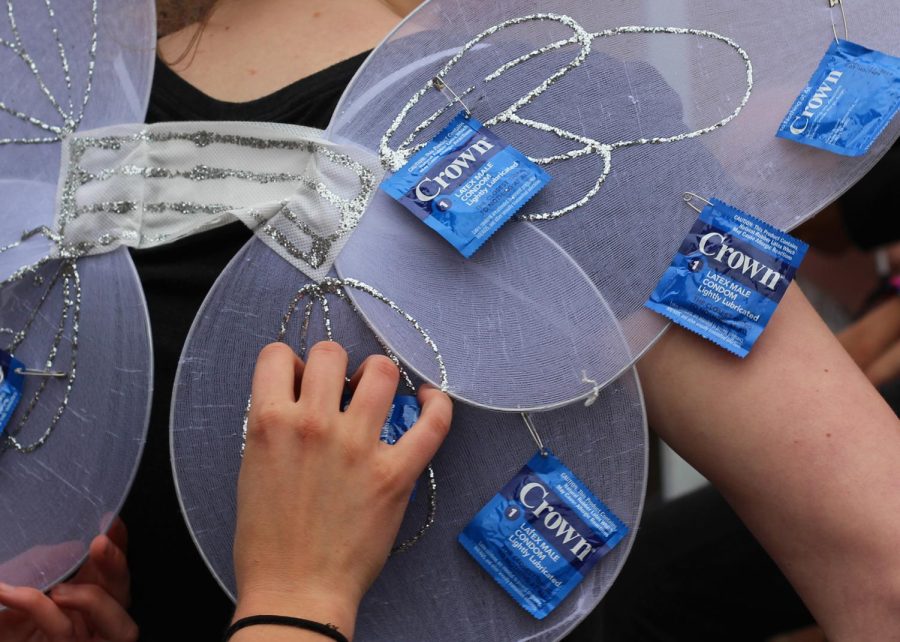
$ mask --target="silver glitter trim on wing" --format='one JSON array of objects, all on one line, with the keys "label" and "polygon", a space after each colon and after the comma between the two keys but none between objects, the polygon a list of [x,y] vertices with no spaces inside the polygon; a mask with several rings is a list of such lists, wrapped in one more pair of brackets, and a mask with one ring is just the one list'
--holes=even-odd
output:
[{"label": "silver glitter trim on wing", "polygon": [[[365,293],[383,303],[407,321],[421,336],[434,353],[440,376],[440,388],[446,392],[448,388],[447,371],[440,351],[426,330],[421,327],[416,320],[376,289],[355,279],[340,279],[328,277],[319,283],[308,284],[295,293],[283,317],[275,340],[286,343],[290,323],[300,305],[305,302],[300,323],[298,354],[304,359],[308,348],[307,339],[311,316],[317,302],[320,308],[325,335],[328,340],[336,340],[327,296],[331,295],[346,303],[359,314],[344,288],[353,288]],[[391,554],[404,552],[414,546],[433,524],[437,506],[437,484],[433,467],[430,463],[424,471],[428,487],[426,517],[416,533],[392,548]],[[385,354],[399,369],[402,383],[412,392],[416,389],[408,372],[399,359],[384,343],[378,340]],[[242,425],[241,456],[246,444],[249,415],[253,398],[248,398]]]},{"label": "silver glitter trim on wing", "polygon": [[[76,380],[82,294],[80,278],[75,258],[61,261],[39,299],[20,329],[0,328],[0,335],[10,335],[4,349],[14,356],[17,350],[27,338],[37,317],[47,318],[54,313],[46,308],[51,296],[57,288],[61,288],[61,300],[55,331],[42,366],[44,371],[55,371],[60,369],[58,362],[59,354],[68,330],[69,356],[63,379],[42,377],[36,389],[27,404],[17,413],[18,419],[14,425],[8,427],[6,433],[0,440],[0,453],[6,450],[14,450],[23,454],[29,454],[41,448],[48,440],[67,410],[72,390]],[[22,435],[34,421],[32,415],[49,387],[64,386],[59,405],[38,437],[23,441]],[[8,285],[16,281],[23,281],[28,272],[4,280],[1,285]],[[46,283],[41,279],[35,279],[34,287],[43,287]]]},{"label": "silver glitter trim on wing", "polygon": [[92,245],[91,254],[121,245],[142,248],[169,242],[240,219],[276,252],[316,281],[324,278],[350,232],[357,226],[383,174],[374,156],[325,141],[319,129],[261,123],[175,123],[146,126],[118,126],[66,138],[63,153],[65,168],[58,198],[57,229],[68,244],[83,243]]},{"label": "silver glitter trim on wing", "polygon": [[[483,79],[485,86],[521,64],[535,57],[569,46],[578,46],[578,51],[574,58],[498,114],[483,121],[488,126],[500,123],[512,123],[555,135],[561,139],[578,144],[578,148],[553,156],[531,158],[535,163],[546,166],[592,154],[599,156],[604,167],[593,186],[578,200],[548,212],[518,214],[518,220],[543,221],[556,219],[584,206],[598,193],[612,170],[612,157],[615,150],[636,146],[679,142],[708,134],[725,126],[737,117],[749,101],[753,87],[753,67],[748,53],[737,43],[729,37],[707,30],[673,27],[627,26],[590,33],[570,16],[550,13],[539,13],[511,19],[486,29],[468,42],[433,75],[438,78],[444,79],[454,67],[465,59],[466,54],[485,39],[506,28],[532,21],[554,21],[572,30],[573,36],[546,45],[505,63]],[[650,34],[688,35],[716,40],[735,50],[746,67],[746,91],[736,108],[727,116],[714,124],[694,131],[670,135],[605,143],[590,137],[572,132],[552,124],[519,116],[520,109],[532,103],[568,73],[582,65],[591,53],[594,41],[622,34]],[[433,88],[430,78],[402,108],[380,141],[379,153],[383,166],[392,171],[398,171],[425,143],[414,144],[417,136],[450,108],[452,103],[447,104],[425,118],[395,150],[389,144],[414,107]],[[462,90],[460,94],[463,98],[475,90],[475,85]]]},{"label": "silver glitter trim on wing", "polygon": [[55,42],[59,65],[66,89],[65,107],[49,87],[39,67],[26,48],[16,21],[14,0],[6,0],[7,19],[13,39],[0,38],[0,47],[8,49],[24,64],[53,110],[59,117],[60,122],[56,124],[24,112],[9,103],[6,98],[0,99],[0,110],[42,131],[42,135],[30,137],[0,137],[0,144],[41,144],[58,142],[78,129],[81,123],[92,92],[98,42],[98,0],[90,0],[91,31],[84,92],[79,101],[75,100],[69,57],[62,42],[57,24],[57,19],[52,0],[42,0],[48,13],[45,25]]}]

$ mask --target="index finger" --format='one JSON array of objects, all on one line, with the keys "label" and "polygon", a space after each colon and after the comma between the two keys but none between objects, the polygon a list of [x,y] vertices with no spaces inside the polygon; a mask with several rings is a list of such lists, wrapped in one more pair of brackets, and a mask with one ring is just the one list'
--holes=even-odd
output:
[{"label": "index finger", "polygon": [[123,520],[117,516],[113,520],[106,534],[109,538],[123,553],[127,552],[128,535],[126,526]]},{"label": "index finger", "polygon": [[89,560],[93,567],[93,574],[92,581],[83,583],[92,583],[96,584],[105,590],[123,606],[128,606],[130,599],[130,575],[125,554],[109,536],[100,535],[93,540],[90,547]]},{"label": "index finger", "polygon": [[418,421],[391,448],[396,450],[408,465],[403,468],[409,471],[413,478],[417,478],[434,456],[448,434],[452,419],[452,402],[447,394],[430,385],[424,385],[419,388],[418,397],[423,406]]},{"label": "index finger", "polygon": [[252,392],[253,406],[263,406],[297,401],[296,390],[296,383],[302,376],[304,364],[289,346],[283,343],[275,342],[264,347],[259,355],[254,372],[252,384]]},{"label": "index finger", "polygon": [[15,587],[0,583],[0,604],[13,610],[24,614],[32,620],[37,628],[51,641],[66,640],[71,639],[74,629],[72,622],[50,598],[36,589],[27,587]]},{"label": "index finger", "polygon": [[126,642],[130,642],[138,639],[138,628],[125,609],[115,598],[96,585],[90,584],[67,585],[63,584],[56,587],[51,594],[54,601],[64,608],[74,610],[84,615],[97,635],[105,639]]}]

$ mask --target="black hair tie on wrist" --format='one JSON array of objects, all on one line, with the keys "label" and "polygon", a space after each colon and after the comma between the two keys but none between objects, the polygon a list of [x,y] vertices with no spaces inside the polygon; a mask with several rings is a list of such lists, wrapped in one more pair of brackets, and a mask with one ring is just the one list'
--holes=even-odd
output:
[{"label": "black hair tie on wrist", "polygon": [[337,627],[332,624],[324,624],[309,620],[287,616],[273,615],[256,615],[239,619],[229,626],[224,635],[223,642],[227,642],[236,632],[244,628],[255,625],[273,625],[286,626],[313,631],[328,637],[338,642],[349,642],[348,638],[338,631]]}]

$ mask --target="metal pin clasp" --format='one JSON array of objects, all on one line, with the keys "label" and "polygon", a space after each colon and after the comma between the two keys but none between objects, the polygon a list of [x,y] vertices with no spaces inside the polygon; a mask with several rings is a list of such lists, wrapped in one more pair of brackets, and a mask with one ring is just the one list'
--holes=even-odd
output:
[{"label": "metal pin clasp", "polygon": [[59,378],[67,376],[68,373],[59,371],[41,370],[32,369],[20,367],[18,367],[13,371],[17,374],[24,376],[31,376],[46,377]]},{"label": "metal pin clasp", "polygon": [[837,30],[837,26],[834,19],[834,13],[833,9],[838,6],[840,9],[844,30],[844,39],[849,41],[849,34],[848,23],[843,1],[844,0],[829,0],[829,6],[831,10],[831,18],[834,37],[836,42],[840,40]]},{"label": "metal pin clasp", "polygon": [[431,82],[432,86],[443,94],[451,96],[454,102],[458,102],[463,108],[468,119],[472,114],[470,110],[464,102],[442,78],[435,76]]},{"label": "metal pin clasp", "polygon": [[540,454],[545,457],[549,455],[549,452],[546,448],[531,418],[530,414],[526,413],[519,413],[525,423],[528,430],[539,449]]},{"label": "metal pin clasp", "polygon": [[702,213],[702,208],[698,207],[693,201],[696,200],[704,203],[707,205],[713,205],[710,201],[694,193],[690,192],[685,192],[683,195],[683,201],[698,213]]}]

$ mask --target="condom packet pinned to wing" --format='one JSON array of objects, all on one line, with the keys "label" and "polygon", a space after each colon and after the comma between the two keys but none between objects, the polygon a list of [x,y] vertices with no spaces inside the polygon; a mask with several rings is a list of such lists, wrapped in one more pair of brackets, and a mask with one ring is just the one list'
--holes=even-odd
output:
[{"label": "condom packet pinned to wing", "polygon": [[746,356],[764,329],[794,276],[808,248],[807,244],[770,225],[713,198],[702,211],[645,306],[741,357]]},{"label": "condom packet pinned to wing", "polygon": [[407,395],[396,395],[387,419],[381,431],[380,440],[390,445],[395,444],[415,423],[418,419],[420,414],[420,407],[416,397]]},{"label": "condom packet pinned to wing", "polygon": [[[395,444],[415,423],[418,419],[420,414],[420,406],[416,397],[408,395],[396,395],[385,422],[380,430],[380,440],[390,445]],[[342,401],[342,410],[346,410],[351,400],[351,395],[345,395]]]},{"label": "condom packet pinned to wing", "polygon": [[776,136],[847,156],[860,156],[868,152],[871,146],[900,109],[900,59],[845,40],[836,40],[829,48],[809,83],[794,103],[778,130]]},{"label": "condom packet pinned to wing", "polygon": [[0,435],[2,435],[21,398],[24,378],[20,370],[24,368],[24,364],[5,351],[0,350]]},{"label": "condom packet pinned to wing", "polygon": [[471,257],[493,234],[550,181],[550,175],[465,112],[461,112],[401,169],[382,183],[381,188],[449,242],[466,258]]},{"label": "condom packet pinned to wing", "polygon": [[458,537],[458,541],[483,569],[523,608],[537,619],[544,619],[582,581],[590,569],[626,535],[628,530],[624,523],[592,493],[586,485],[554,455],[547,451],[537,453],[479,512]]}]

